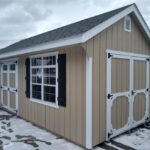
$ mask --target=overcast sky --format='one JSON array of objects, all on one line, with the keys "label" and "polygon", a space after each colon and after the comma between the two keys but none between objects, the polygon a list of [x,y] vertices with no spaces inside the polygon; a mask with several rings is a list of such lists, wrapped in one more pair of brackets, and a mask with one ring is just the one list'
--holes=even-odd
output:
[{"label": "overcast sky", "polygon": [[148,0],[93,0],[0,0],[0,48],[4,47],[19,40],[35,35],[40,33],[45,32],[64,25],[96,15],[100,14],[107,11],[132,3],[136,3],[148,25],[149,25],[150,28],[150,1]]}]

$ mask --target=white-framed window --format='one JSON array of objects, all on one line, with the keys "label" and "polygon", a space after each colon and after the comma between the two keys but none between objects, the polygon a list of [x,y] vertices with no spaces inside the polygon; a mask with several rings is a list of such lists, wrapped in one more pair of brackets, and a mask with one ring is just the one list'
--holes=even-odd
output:
[{"label": "white-framed window", "polygon": [[15,63],[11,63],[7,62],[7,63],[2,64],[2,72],[7,73],[13,73],[14,72],[15,74],[16,68],[16,64]]},{"label": "white-framed window", "polygon": [[131,32],[131,25],[132,27],[131,22],[131,17],[127,16],[124,18],[124,31],[129,32]]},{"label": "white-framed window", "polygon": [[4,67],[2,67],[4,72],[6,72],[8,69],[8,65],[4,64],[2,66]]},{"label": "white-framed window", "polygon": [[33,101],[44,104],[56,107],[58,107],[58,99],[57,101],[58,93],[58,84],[57,80],[58,76],[58,62],[57,64],[58,53],[47,53],[49,54],[31,56],[30,59],[30,89],[31,89],[30,93],[30,97]]}]

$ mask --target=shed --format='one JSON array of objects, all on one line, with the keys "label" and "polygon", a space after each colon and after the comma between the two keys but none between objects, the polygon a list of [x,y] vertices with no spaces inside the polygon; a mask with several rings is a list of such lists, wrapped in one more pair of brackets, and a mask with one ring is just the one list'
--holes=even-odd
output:
[{"label": "shed", "polygon": [[39,126],[82,146],[89,149],[96,145],[112,138],[126,131],[136,127],[142,124],[149,119],[150,112],[149,103],[149,73],[150,51],[150,31],[135,3],[127,6],[102,14],[41,34],[27,39],[22,40],[5,48],[0,51],[0,63],[1,93],[0,100],[2,106],[16,113],[21,117]]}]

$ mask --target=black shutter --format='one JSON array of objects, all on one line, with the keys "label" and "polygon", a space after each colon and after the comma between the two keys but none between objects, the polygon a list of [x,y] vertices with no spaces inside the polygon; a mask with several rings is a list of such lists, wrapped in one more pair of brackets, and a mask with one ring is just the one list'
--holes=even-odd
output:
[{"label": "black shutter", "polygon": [[26,92],[26,97],[29,98],[30,98],[30,58],[27,58],[25,63],[26,67],[26,78],[25,76],[26,82],[26,91],[25,94]]},{"label": "black shutter", "polygon": [[65,108],[66,104],[66,54],[59,54],[58,57],[58,105],[60,106],[64,106]]}]

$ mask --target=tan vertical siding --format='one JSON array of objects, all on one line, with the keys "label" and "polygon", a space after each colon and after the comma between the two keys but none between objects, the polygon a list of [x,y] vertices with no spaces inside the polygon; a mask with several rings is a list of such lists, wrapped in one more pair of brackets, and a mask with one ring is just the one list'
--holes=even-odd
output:
[{"label": "tan vertical siding", "polygon": [[[93,82],[94,80],[93,85],[93,99],[94,97],[93,105],[95,105],[95,109],[93,111],[93,120],[95,120],[95,123],[93,125],[93,131],[96,136],[96,132],[100,132],[101,131],[97,130],[100,125],[100,120],[99,115],[98,115],[100,111],[99,106],[99,98],[100,84],[96,84],[100,82],[99,75],[100,77],[100,69],[99,65],[100,57],[99,59],[100,55],[100,50],[99,52],[100,46],[99,40],[100,36],[98,34],[96,37],[95,35],[94,42],[93,40],[94,46],[93,45],[94,52],[93,56],[95,59],[93,61]],[[92,137],[95,139],[93,140],[99,139],[99,134],[97,134],[97,136]]]},{"label": "tan vertical siding", "polygon": [[[26,98],[25,93],[25,88],[26,84],[24,79],[25,79],[26,70],[25,69],[25,61],[28,56],[21,56],[19,59],[19,115],[24,118],[46,129],[77,143],[84,146],[85,144],[85,122],[84,124],[85,118],[85,64],[85,54],[86,56],[84,49],[80,46],[76,46],[72,47],[59,49],[55,49],[60,53],[66,53],[67,59],[67,73],[66,71],[67,77],[67,106],[65,107],[54,108],[44,105],[33,102]],[[48,52],[50,51],[45,51]]]},{"label": "tan vertical siding", "polygon": [[[86,42],[83,47],[85,48],[88,54],[88,55],[93,57],[93,89],[99,89],[99,95],[97,90],[93,90],[93,145],[99,144],[101,142],[105,141],[106,137],[106,51],[107,49],[123,51],[144,54],[149,55],[150,53],[150,46],[144,35],[140,30],[136,23],[132,19],[132,31],[131,33],[127,32],[124,31],[123,26],[124,21],[122,18],[121,20],[111,26],[90,40]],[[122,76],[124,77],[126,81],[128,80],[129,76],[129,74],[127,70],[129,69],[128,63],[124,61],[119,62],[121,63],[114,62],[115,65],[113,69],[114,69],[114,75],[116,69],[120,67],[120,71],[119,71],[117,76],[113,78],[114,82],[118,79],[118,82],[114,83],[113,87],[111,88],[120,90],[121,89],[126,89],[129,85],[130,84],[122,80]],[[128,105],[122,96],[122,101],[115,102],[114,106],[113,111],[116,110],[117,111],[115,113],[121,115],[117,117],[121,117],[125,119],[114,119],[113,122],[116,126],[120,126],[125,122],[126,122],[126,117],[128,109]],[[137,102],[138,108],[140,104],[141,105],[142,105],[140,109],[141,115],[142,116],[143,111],[144,107],[144,103],[138,100]],[[98,69],[97,71],[98,66],[94,65],[98,63],[99,65],[99,72],[100,74],[98,76]],[[141,82],[136,84],[138,84],[142,85],[141,81],[138,82]],[[141,64],[137,67],[142,67]],[[141,72],[141,75],[137,75],[139,76],[143,76]],[[120,109],[115,110],[117,109],[114,107],[116,107]],[[99,51],[98,53],[98,49],[99,47]],[[99,83],[99,85],[96,84]]]}]

